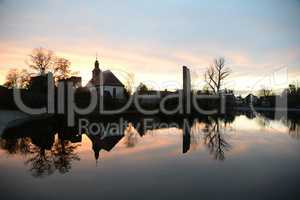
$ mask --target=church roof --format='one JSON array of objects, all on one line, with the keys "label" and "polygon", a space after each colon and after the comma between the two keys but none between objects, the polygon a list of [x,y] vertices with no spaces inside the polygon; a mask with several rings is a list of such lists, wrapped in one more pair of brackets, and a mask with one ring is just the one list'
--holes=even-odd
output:
[{"label": "church roof", "polygon": [[107,70],[102,73],[103,75],[103,85],[116,86],[122,86],[122,87],[124,86],[120,80],[109,70]]},{"label": "church roof", "polygon": [[124,87],[124,86],[120,80],[109,70],[108,70],[101,72],[101,76],[99,80],[99,78],[93,78],[89,81],[88,85],[101,86],[99,85],[108,86],[117,86]]}]

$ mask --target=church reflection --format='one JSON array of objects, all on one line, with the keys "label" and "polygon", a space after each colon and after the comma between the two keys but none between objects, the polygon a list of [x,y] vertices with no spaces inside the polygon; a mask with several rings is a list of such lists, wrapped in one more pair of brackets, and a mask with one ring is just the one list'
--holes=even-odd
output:
[{"label": "church reflection", "polygon": [[92,148],[94,152],[94,154],[96,161],[98,161],[100,152],[102,150],[108,151],[108,152],[112,150],[115,146],[124,136],[124,135],[115,136],[111,136],[103,138],[102,137],[101,135],[93,135],[89,134],[86,136],[88,136],[92,143]]}]

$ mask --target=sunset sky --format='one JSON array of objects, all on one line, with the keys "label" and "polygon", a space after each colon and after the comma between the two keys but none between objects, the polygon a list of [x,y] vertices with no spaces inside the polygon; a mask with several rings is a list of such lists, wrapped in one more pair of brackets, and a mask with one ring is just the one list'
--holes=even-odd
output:
[{"label": "sunset sky", "polygon": [[148,82],[163,88],[171,84],[181,86],[181,75],[182,65],[187,65],[191,69],[193,84],[202,87],[203,82],[203,70],[217,57],[224,56],[228,65],[233,71],[232,75],[226,86],[238,90],[247,90],[258,89],[263,86],[276,88],[280,88],[295,80],[300,80],[300,0],[253,0],[249,1],[237,0],[222,1],[216,0],[201,1],[197,0],[124,0],[120,1],[102,0],[74,0],[70,1],[56,0],[41,1],[25,0],[0,0],[0,85],[4,82],[7,71],[11,68],[26,68],[25,61],[33,48],[42,47],[53,50],[56,54],[67,58],[71,61],[73,71],[79,71],[84,83],[90,80],[96,53],[99,54],[100,68],[113,70],[123,80],[125,72],[134,73],[137,85],[140,81]]}]

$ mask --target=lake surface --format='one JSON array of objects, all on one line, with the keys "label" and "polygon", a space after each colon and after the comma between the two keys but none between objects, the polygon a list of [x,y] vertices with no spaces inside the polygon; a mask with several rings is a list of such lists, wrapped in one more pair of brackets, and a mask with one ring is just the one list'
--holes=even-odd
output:
[{"label": "lake surface", "polygon": [[66,130],[59,132],[55,120],[47,121],[46,125],[41,122],[35,123],[26,122],[18,128],[10,128],[3,132],[0,147],[0,191],[1,199],[101,199],[269,199],[300,199],[300,131],[299,120],[273,120],[260,116],[250,116],[240,115],[229,121],[218,119],[195,120],[191,124],[191,129],[186,132],[184,128],[176,127],[147,130],[138,128],[131,122],[121,135],[104,137],[99,135],[82,134]]}]

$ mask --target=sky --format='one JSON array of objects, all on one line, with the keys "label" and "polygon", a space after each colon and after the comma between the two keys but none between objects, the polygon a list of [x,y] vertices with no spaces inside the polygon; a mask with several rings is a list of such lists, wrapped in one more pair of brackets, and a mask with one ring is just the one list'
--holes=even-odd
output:
[{"label": "sky", "polygon": [[237,90],[254,90],[262,87],[275,88],[285,87],[290,82],[300,79],[300,0],[253,0],[249,1],[239,0],[209,0],[205,1],[193,0],[124,0],[120,1],[102,0],[74,0],[70,1],[62,0],[0,0],[0,84],[4,84],[6,72],[12,68],[27,68],[26,61],[33,48],[42,47],[53,50],[57,55],[65,57],[71,61],[73,70],[79,72],[85,84],[90,78],[97,53],[101,70],[111,69],[122,80],[126,79],[126,73],[133,73],[135,77],[135,83],[144,82],[154,88],[161,88],[182,87],[182,66],[186,65],[190,68],[192,76],[192,85],[199,88],[203,86],[204,71],[212,63],[215,58],[222,57],[226,58],[226,66],[232,70],[232,74],[225,83],[225,87]]}]

